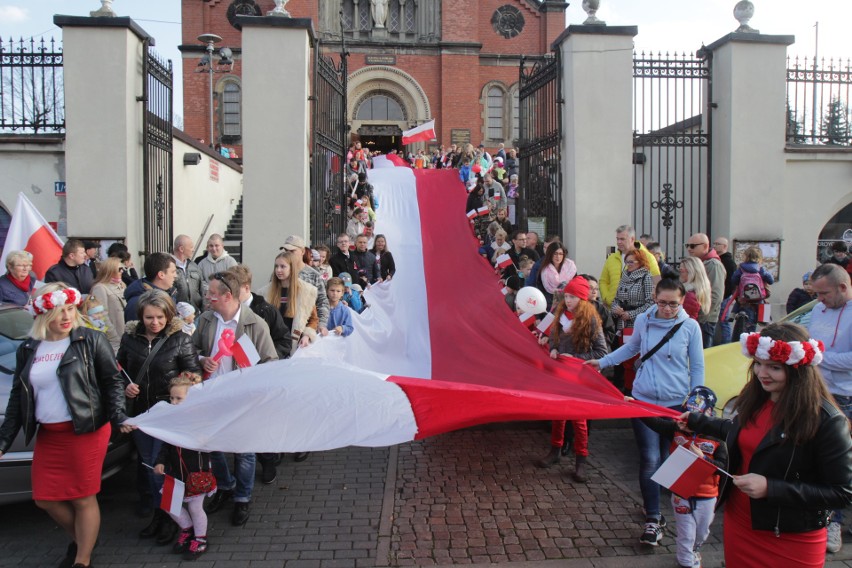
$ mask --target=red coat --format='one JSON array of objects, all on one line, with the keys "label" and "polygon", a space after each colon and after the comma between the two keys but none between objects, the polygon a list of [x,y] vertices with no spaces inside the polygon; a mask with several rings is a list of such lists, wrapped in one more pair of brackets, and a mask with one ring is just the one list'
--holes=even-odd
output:
[{"label": "red coat", "polygon": [[688,291],[684,299],[683,308],[690,318],[697,320],[700,312],[701,308],[700,304],[694,291]]}]

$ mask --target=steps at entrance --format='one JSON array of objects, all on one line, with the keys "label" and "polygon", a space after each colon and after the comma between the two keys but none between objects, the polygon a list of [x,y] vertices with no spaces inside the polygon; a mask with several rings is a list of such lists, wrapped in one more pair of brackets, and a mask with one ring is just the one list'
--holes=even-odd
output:
[{"label": "steps at entrance", "polygon": [[243,200],[242,196],[227,226],[227,228],[223,237],[224,241],[224,247],[228,252],[238,263],[242,263],[242,247],[243,225]]}]

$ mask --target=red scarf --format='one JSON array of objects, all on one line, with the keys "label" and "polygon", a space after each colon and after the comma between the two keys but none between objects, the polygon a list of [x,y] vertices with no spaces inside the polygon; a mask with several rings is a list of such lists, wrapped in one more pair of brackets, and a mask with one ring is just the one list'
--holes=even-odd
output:
[{"label": "red scarf", "polygon": [[31,274],[28,274],[24,280],[18,280],[10,275],[9,276],[9,281],[16,287],[22,291],[28,294],[31,289],[31,285],[32,281]]}]

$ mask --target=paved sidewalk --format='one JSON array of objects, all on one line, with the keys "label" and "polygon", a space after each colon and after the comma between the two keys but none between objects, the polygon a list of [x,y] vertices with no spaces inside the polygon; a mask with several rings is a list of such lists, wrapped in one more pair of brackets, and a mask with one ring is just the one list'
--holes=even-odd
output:
[{"label": "paved sidewalk", "polygon": [[[188,566],[211,568],[419,566],[451,566],[531,568],[675,568],[673,522],[669,526],[661,547],[651,548],[637,544],[642,518],[636,471],[636,450],[626,422],[592,425],[590,436],[590,483],[580,485],[570,480],[573,458],[549,470],[536,469],[531,463],[548,450],[549,428],[529,424],[471,429],[390,448],[352,448],[313,454],[302,464],[285,455],[276,483],[268,486],[256,484],[251,521],[240,529],[229,524],[229,508],[210,516],[210,551],[196,562],[181,563],[168,550],[135,536],[145,522],[132,514],[135,501],[133,467],[105,483],[101,496],[103,524],[94,563],[97,568],[142,568]],[[0,566],[55,567],[68,541],[43,513],[30,503],[0,508]],[[722,566],[721,519],[717,518],[709,541],[703,552],[705,568]],[[842,553],[830,556],[828,567],[852,566],[852,543]]]}]

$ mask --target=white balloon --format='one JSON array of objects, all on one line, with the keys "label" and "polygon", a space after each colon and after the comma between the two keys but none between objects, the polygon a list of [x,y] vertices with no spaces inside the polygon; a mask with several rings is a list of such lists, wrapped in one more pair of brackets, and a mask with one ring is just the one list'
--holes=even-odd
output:
[{"label": "white balloon", "polygon": [[546,312],[546,300],[543,293],[538,289],[531,286],[520,288],[516,295],[516,307],[523,313],[527,313],[540,314]]}]

